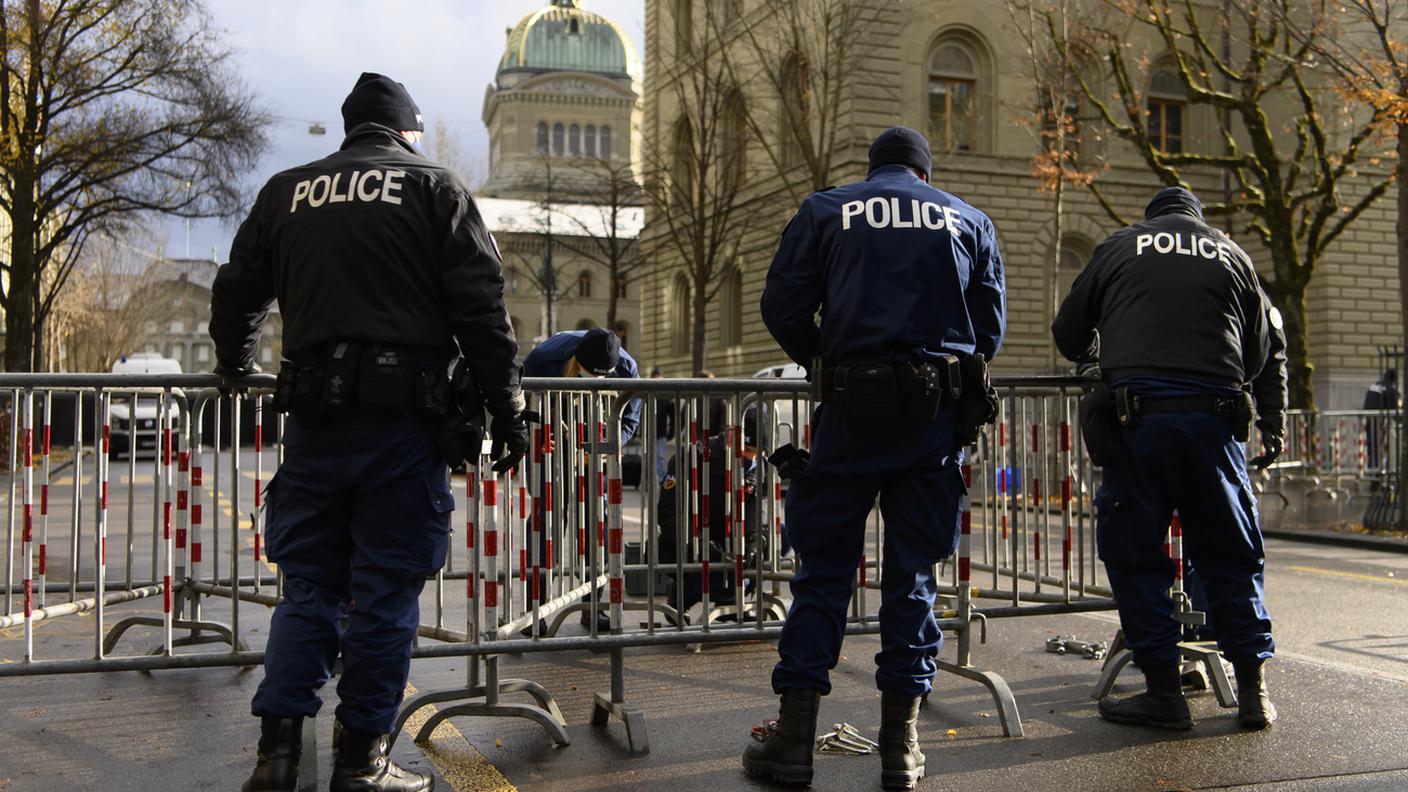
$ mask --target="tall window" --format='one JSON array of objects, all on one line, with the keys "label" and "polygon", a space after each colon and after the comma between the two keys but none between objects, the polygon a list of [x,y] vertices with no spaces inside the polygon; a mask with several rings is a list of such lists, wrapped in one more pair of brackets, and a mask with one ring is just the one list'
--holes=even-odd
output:
[{"label": "tall window", "polygon": [[938,46],[931,57],[929,68],[929,122],[931,143],[937,149],[948,152],[973,150],[975,118],[975,92],[977,81],[976,58],[970,49],[957,42],[945,42]]},{"label": "tall window", "polygon": [[591,298],[592,294],[592,276],[589,271],[584,270],[579,274],[577,291],[579,298]]},{"label": "tall window", "polygon": [[675,355],[684,355],[689,353],[690,325],[690,289],[688,278],[682,273],[676,276],[671,297],[670,326],[671,353]]},{"label": "tall window", "polygon": [[537,150],[539,154],[544,156],[548,155],[550,150],[549,133],[548,125],[544,122],[537,123]]},{"label": "tall window", "polygon": [[734,188],[741,187],[747,180],[747,144],[748,132],[746,116],[745,98],[740,90],[734,89],[724,104],[723,134],[721,142],[724,148],[722,162],[726,175],[730,177]]},{"label": "tall window", "polygon": [[600,132],[600,156],[602,160],[610,160],[612,156],[612,134],[610,126],[602,125]]},{"label": "tall window", "polygon": [[675,26],[675,45],[677,53],[684,53],[690,50],[692,46],[693,32],[692,27],[693,15],[692,0],[675,0],[673,17]]},{"label": "tall window", "polygon": [[629,347],[630,324],[624,321],[618,320],[612,329],[620,340],[623,348]]},{"label": "tall window", "polygon": [[597,154],[596,127],[590,124],[585,127],[585,153],[588,158],[595,158]]},{"label": "tall window", "polygon": [[802,145],[807,137],[809,105],[806,86],[808,80],[806,63],[795,51],[784,60],[779,77],[779,83],[781,88],[779,121],[782,127],[779,131],[779,138],[782,142],[782,163],[784,167],[793,168],[803,164]]},{"label": "tall window", "polygon": [[1056,296],[1057,300],[1063,299],[1070,291],[1075,279],[1083,269],[1092,255],[1092,246],[1084,237],[1072,235],[1063,235],[1061,252],[1056,280],[1059,291]]},{"label": "tall window", "polygon": [[553,125],[552,138],[552,147],[554,156],[563,156],[565,144],[565,131],[563,123],[557,123]]},{"label": "tall window", "polygon": [[504,277],[506,289],[510,294],[518,294],[520,286],[520,275],[517,269],[513,267],[505,268]]},{"label": "tall window", "polygon": [[682,118],[677,122],[674,132],[671,175],[673,186],[673,197],[676,202],[687,203],[693,200],[694,157],[692,128],[687,118]]},{"label": "tall window", "polygon": [[1184,127],[1187,103],[1183,85],[1170,66],[1165,65],[1156,70],[1150,78],[1147,101],[1149,138],[1155,147],[1166,153],[1182,153],[1184,145]]},{"label": "tall window", "polygon": [[579,125],[574,123],[569,128],[569,139],[568,147],[569,155],[573,157],[579,157],[581,154],[581,129]]},{"label": "tall window", "polygon": [[620,299],[628,299],[628,282],[625,276],[618,275],[616,281],[617,297]]},{"label": "tall window", "polygon": [[739,346],[742,342],[743,296],[743,279],[741,271],[733,266],[725,276],[720,287],[720,296],[721,300],[719,337],[721,346],[726,347]]}]

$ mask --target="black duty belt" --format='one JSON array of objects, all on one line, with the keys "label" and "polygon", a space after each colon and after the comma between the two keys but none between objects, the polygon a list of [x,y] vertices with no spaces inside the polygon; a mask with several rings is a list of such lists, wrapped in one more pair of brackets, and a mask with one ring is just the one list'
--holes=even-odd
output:
[{"label": "black duty belt", "polygon": [[849,416],[860,421],[890,419],[900,416],[919,422],[933,422],[940,405],[952,405],[959,399],[962,389],[962,378],[957,357],[946,356],[936,361],[913,364],[878,364],[831,366],[820,360],[814,362],[812,370],[812,396],[817,402],[844,405]]},{"label": "black duty belt", "polygon": [[1218,397],[1209,395],[1176,397],[1149,397],[1133,395],[1135,411],[1141,413],[1176,412],[1209,412],[1217,414],[1231,414],[1236,405],[1236,400],[1229,397]]}]

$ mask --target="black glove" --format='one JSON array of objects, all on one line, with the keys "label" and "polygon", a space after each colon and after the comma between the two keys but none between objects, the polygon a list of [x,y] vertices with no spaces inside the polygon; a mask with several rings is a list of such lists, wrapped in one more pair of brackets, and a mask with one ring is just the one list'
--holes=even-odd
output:
[{"label": "black glove", "polygon": [[799,449],[790,443],[780,447],[767,457],[767,461],[776,469],[781,480],[791,480],[807,469],[810,459],[810,452],[805,449]]},{"label": "black glove", "polygon": [[492,418],[490,430],[492,440],[490,457],[494,460],[492,468],[495,475],[501,475],[517,467],[528,452],[530,445],[530,429],[529,424],[530,414],[524,411],[516,411],[511,413],[500,413]]},{"label": "black glove", "polygon": [[1250,461],[1249,465],[1258,470],[1264,470],[1279,457],[1284,449],[1284,437],[1285,433],[1284,418],[1282,414],[1278,413],[1259,418],[1255,424],[1261,433],[1263,453]]},{"label": "black glove", "polygon": [[221,395],[228,398],[237,390],[228,384],[228,380],[244,378],[255,374],[262,373],[262,369],[253,361],[245,366],[237,368],[226,366],[222,363],[217,363],[212,373],[227,380],[217,387]]},{"label": "black glove", "polygon": [[995,421],[999,410],[999,397],[991,383],[985,358],[980,353],[964,358],[961,362],[962,392],[955,410],[955,440],[958,446],[963,447],[975,444],[983,427]]}]

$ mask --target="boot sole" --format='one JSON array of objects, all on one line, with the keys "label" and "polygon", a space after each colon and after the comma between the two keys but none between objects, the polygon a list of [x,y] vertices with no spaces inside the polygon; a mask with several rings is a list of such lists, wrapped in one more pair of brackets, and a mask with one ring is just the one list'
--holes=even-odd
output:
[{"label": "boot sole", "polygon": [[917,782],[925,777],[926,767],[922,765],[912,771],[882,771],[882,790],[911,790],[915,789]]},{"label": "boot sole", "polygon": [[744,760],[744,768],[749,775],[766,778],[777,783],[788,786],[805,787],[811,785],[813,777],[813,768],[778,764],[773,762]]},{"label": "boot sole", "polygon": [[1187,731],[1192,729],[1193,723],[1191,719],[1187,719],[1176,721],[1160,721],[1147,718],[1130,718],[1117,716],[1101,711],[1100,716],[1109,722],[1125,725],[1143,726],[1171,731]]}]

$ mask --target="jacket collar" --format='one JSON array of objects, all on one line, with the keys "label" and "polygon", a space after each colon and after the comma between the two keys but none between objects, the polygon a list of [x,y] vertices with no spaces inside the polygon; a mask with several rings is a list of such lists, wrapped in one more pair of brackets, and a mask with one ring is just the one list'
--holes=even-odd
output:
[{"label": "jacket collar", "polygon": [[369,122],[354,127],[348,132],[341,145],[339,150],[346,150],[353,147],[368,146],[396,147],[413,154],[417,153],[414,147],[397,131],[380,124]]},{"label": "jacket collar", "polygon": [[901,164],[887,164],[876,168],[867,175],[866,181],[870,181],[882,179],[889,180],[904,180],[918,183],[920,180],[916,173],[908,166]]}]

